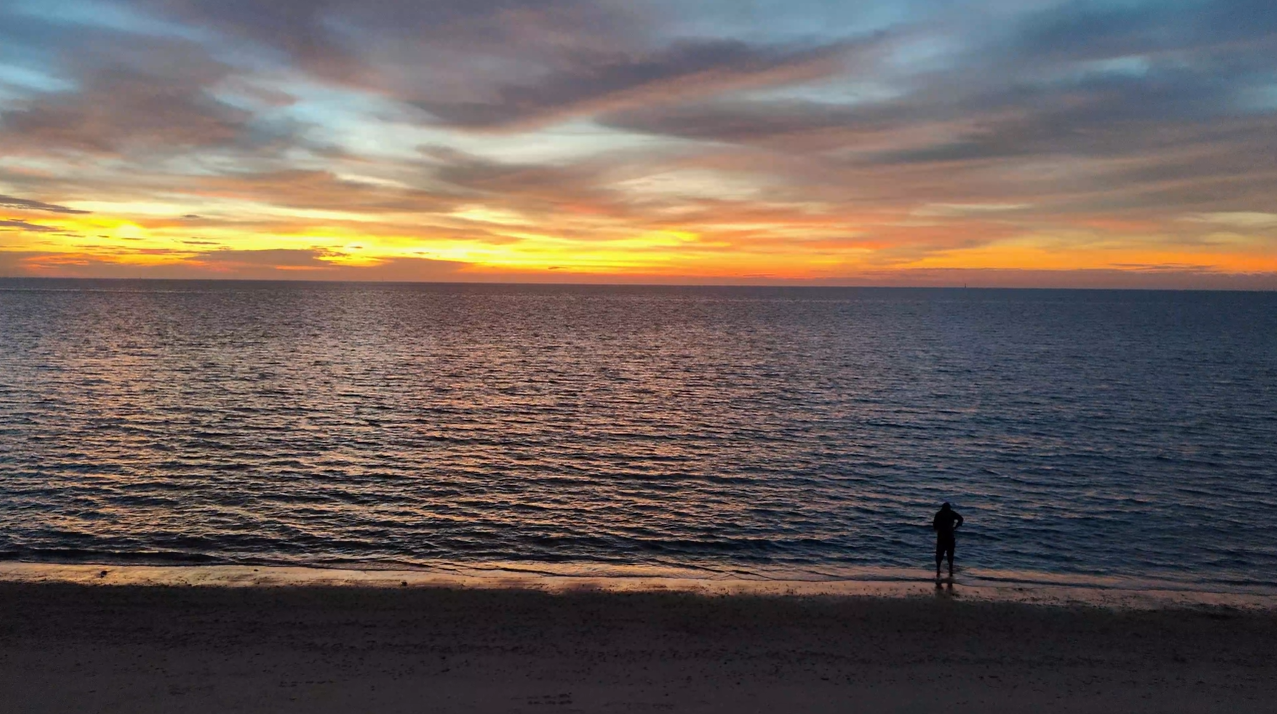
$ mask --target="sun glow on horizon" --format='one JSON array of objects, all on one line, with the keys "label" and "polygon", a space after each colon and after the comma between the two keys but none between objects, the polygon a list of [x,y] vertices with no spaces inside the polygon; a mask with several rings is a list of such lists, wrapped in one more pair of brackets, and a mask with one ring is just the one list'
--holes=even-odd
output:
[{"label": "sun glow on horizon", "polygon": [[[449,0],[428,6],[397,0],[370,9],[348,0],[252,15],[195,0],[166,3],[69,1],[56,11],[31,4],[0,14],[0,276],[171,277],[290,277],[385,280],[628,280],[874,284],[962,284],[973,276],[997,284],[1277,287],[1277,174],[1261,161],[1277,128],[1277,104],[1259,102],[1277,83],[1269,62],[1272,36],[1209,0],[1168,13],[1124,4],[1124,25],[1098,39],[1108,3],[1018,9],[990,2],[967,18],[936,2],[884,16],[875,3],[836,12],[815,3],[734,14],[711,2],[625,8],[586,0],[555,0],[522,9],[517,27],[507,15]],[[1149,53],[1140,44],[1154,35],[1173,53]],[[1235,39],[1254,34],[1253,42],[1218,43],[1201,26]],[[692,28],[720,28],[720,34],[685,35]],[[27,31],[3,20],[16,11]]]}]

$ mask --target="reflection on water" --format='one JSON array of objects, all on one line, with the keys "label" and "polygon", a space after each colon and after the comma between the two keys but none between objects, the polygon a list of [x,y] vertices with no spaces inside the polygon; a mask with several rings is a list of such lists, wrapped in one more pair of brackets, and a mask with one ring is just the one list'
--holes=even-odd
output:
[{"label": "reflection on water", "polygon": [[941,500],[951,500],[969,520],[959,536],[958,562],[970,567],[1160,577],[1228,584],[1272,584],[1277,558],[1277,295],[1113,292],[460,286],[0,280],[0,547],[10,558],[319,564],[419,564],[438,560],[675,565],[727,573],[767,567],[932,567],[931,515]]}]

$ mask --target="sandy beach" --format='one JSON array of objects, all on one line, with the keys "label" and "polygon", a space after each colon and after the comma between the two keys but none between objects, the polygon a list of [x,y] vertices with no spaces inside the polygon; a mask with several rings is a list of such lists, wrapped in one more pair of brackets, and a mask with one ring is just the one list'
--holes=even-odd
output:
[{"label": "sandy beach", "polygon": [[1277,691],[1277,611],[1214,607],[1138,609],[968,601],[959,592],[910,597],[709,596],[676,592],[545,592],[522,589],[415,587],[286,587],[96,586],[72,583],[0,582],[0,708],[7,712],[685,712],[1029,711],[1269,712]]}]

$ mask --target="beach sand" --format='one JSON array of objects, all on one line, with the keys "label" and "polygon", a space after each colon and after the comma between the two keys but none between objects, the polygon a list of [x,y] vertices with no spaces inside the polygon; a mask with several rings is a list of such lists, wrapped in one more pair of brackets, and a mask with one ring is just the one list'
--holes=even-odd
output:
[{"label": "beach sand", "polygon": [[1271,712],[1277,710],[1277,613],[1270,609],[1198,608],[1130,609],[976,601],[948,594],[902,598],[703,595],[681,592],[545,592],[524,589],[415,587],[299,587],[99,586],[71,583],[0,582],[0,712],[877,712]]}]

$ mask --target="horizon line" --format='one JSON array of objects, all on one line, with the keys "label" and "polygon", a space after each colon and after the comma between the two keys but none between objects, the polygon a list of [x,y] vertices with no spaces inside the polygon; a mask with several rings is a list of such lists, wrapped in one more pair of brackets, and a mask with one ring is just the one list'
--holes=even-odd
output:
[{"label": "horizon line", "polygon": [[[618,282],[567,282],[500,280],[416,280],[334,279],[227,277],[180,277],[58,276],[0,275],[0,280],[9,281],[142,282],[203,283],[258,283],[317,284],[477,286],[492,286],[660,288],[725,288],[842,289],[899,290],[1061,291],[1122,292],[1266,293],[1277,293],[1277,287],[1214,287],[1090,286],[1028,286],[948,284],[934,285],[774,283]],[[1254,274],[1239,274],[1238,277],[1254,277]]]}]

